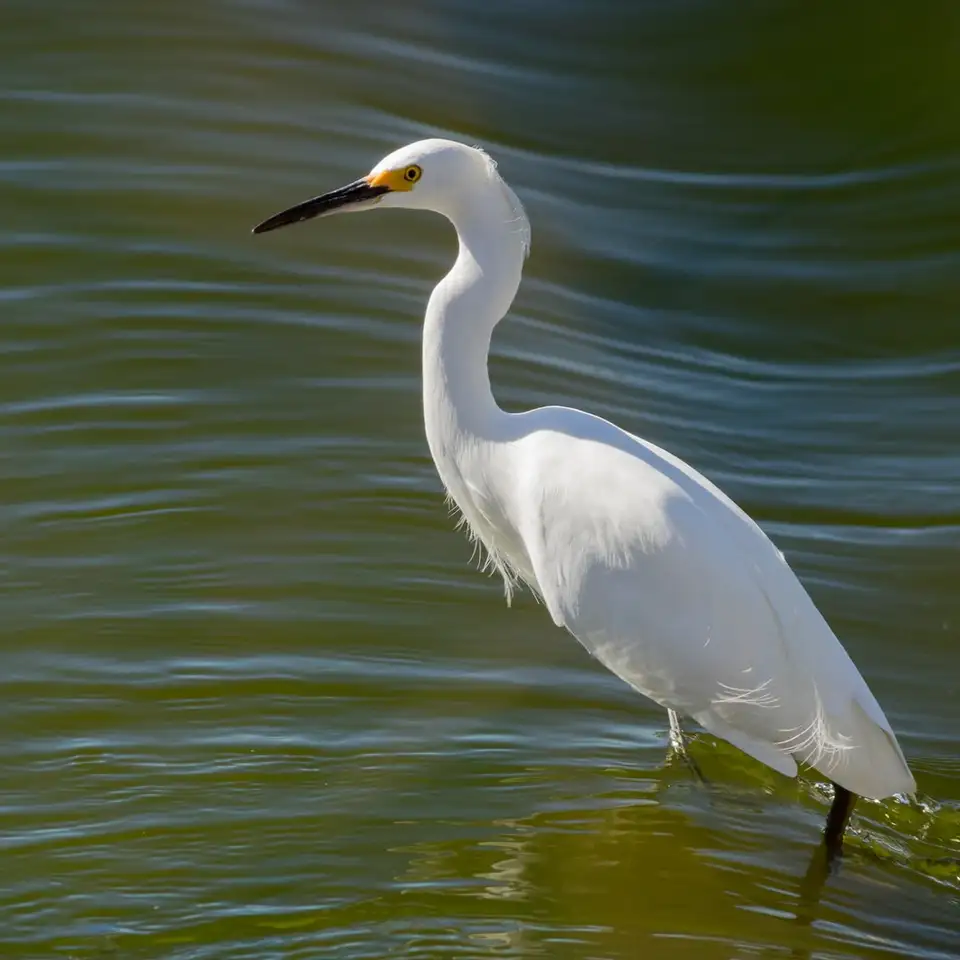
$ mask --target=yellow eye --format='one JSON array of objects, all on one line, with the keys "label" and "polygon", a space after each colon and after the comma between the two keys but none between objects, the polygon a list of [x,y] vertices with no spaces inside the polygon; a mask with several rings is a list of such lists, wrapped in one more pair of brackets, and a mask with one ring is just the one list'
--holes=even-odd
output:
[{"label": "yellow eye", "polygon": [[385,187],[391,191],[410,191],[421,178],[423,169],[418,165],[413,164],[406,167],[380,171],[379,173],[370,174],[366,179],[369,184],[376,187]]}]

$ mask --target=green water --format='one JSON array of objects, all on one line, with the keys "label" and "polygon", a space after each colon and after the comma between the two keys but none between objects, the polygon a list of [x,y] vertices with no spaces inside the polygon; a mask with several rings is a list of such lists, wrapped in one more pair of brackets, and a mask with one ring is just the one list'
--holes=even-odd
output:
[{"label": "green water", "polygon": [[[0,9],[0,603],[0,957],[194,960],[384,958],[935,958],[960,956],[960,335],[960,9],[955,3],[465,2],[366,3],[7,0]],[[419,316],[454,251],[449,227],[428,215],[394,213],[337,219],[254,239],[249,227],[280,208],[359,176],[398,144],[437,133],[484,144],[528,206],[534,246],[512,319],[497,332],[492,363],[496,394],[509,409],[557,401],[590,409],[680,454],[723,486],[771,532],[846,644],[895,726],[919,783],[917,805],[861,803],[841,871],[812,893],[804,879],[828,800],[818,781],[789,782],[705,735],[693,745],[708,786],[665,758],[666,717],[598,667],[528,596],[506,609],[499,584],[477,572],[445,509],[423,436],[419,403]]]}]

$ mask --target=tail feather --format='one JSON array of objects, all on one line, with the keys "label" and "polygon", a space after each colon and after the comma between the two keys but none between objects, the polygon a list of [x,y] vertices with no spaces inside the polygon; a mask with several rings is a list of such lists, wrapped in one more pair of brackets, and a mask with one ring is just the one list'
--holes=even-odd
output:
[{"label": "tail feather", "polygon": [[852,699],[843,717],[827,716],[820,734],[793,753],[797,758],[855,794],[877,800],[901,793],[911,795],[915,793],[916,785],[896,738],[889,729],[872,718],[856,699]]},{"label": "tail feather", "polygon": [[725,740],[755,759],[788,777],[795,777],[797,773],[797,764],[793,757],[777,745],[733,727],[712,710],[706,710],[693,715],[694,719],[709,732]]},{"label": "tail feather", "polygon": [[762,712],[742,700],[727,700],[692,715],[705,729],[724,739],[766,765],[788,776],[796,776],[798,762],[815,769],[835,783],[856,795],[878,800],[897,794],[914,794],[916,785],[895,737],[879,707],[867,690],[867,709],[856,695],[833,696],[829,706],[822,700],[816,684],[811,684],[811,699],[806,699],[803,709],[793,714],[798,723],[785,729],[775,717],[777,711],[773,706]]}]

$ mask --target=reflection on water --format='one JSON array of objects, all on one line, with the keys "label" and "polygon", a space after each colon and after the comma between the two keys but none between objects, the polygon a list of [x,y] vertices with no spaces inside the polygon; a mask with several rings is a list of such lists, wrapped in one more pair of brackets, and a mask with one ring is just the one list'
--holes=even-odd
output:
[{"label": "reflection on water", "polygon": [[[5,14],[0,302],[3,311],[0,395],[4,632],[0,653],[1,939],[4,955],[148,958],[419,957],[955,957],[960,903],[960,708],[957,701],[960,361],[957,343],[958,15],[954,5],[753,9],[715,2],[643,3],[324,5],[275,0],[130,8],[105,0],[87,10],[14,1]],[[858,803],[842,868],[829,877],[811,866],[829,796],[817,782],[788,782],[705,735],[693,746],[708,786],[666,758],[666,718],[590,662],[528,596],[505,609],[498,584],[476,573],[446,511],[424,442],[419,407],[419,316],[453,253],[447,224],[399,212],[301,227],[265,246],[247,232],[262,215],[359,175],[395,145],[437,133],[484,144],[523,199],[533,222],[533,250],[512,319],[497,331],[491,363],[497,397],[510,408],[560,401],[591,410],[680,454],[728,490],[776,539],[857,661],[896,728],[919,782],[917,802]]]}]

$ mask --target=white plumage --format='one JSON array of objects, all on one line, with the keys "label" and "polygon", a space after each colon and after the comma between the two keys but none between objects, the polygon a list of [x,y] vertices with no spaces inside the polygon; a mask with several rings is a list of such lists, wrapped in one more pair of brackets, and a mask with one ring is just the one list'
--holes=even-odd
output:
[{"label": "white plumage", "polygon": [[430,296],[423,329],[423,405],[427,440],[445,489],[509,586],[519,578],[540,596],[556,625],[566,627],[595,657],[632,687],[668,709],[692,718],[712,733],[787,776],[795,776],[798,761],[810,765],[851,792],[876,799],[916,789],[889,722],[859,672],[779,552],[759,527],[712,483],[678,458],[598,417],[571,408],[547,407],[513,415],[498,408],[490,389],[487,361],[491,332],[513,302],[529,242],[529,226],[521,204],[483,151],[447,140],[425,140],[387,156],[364,180],[267,220],[258,231],[326,213],[377,206],[428,209],[445,215],[455,226],[460,244],[456,263]]}]

